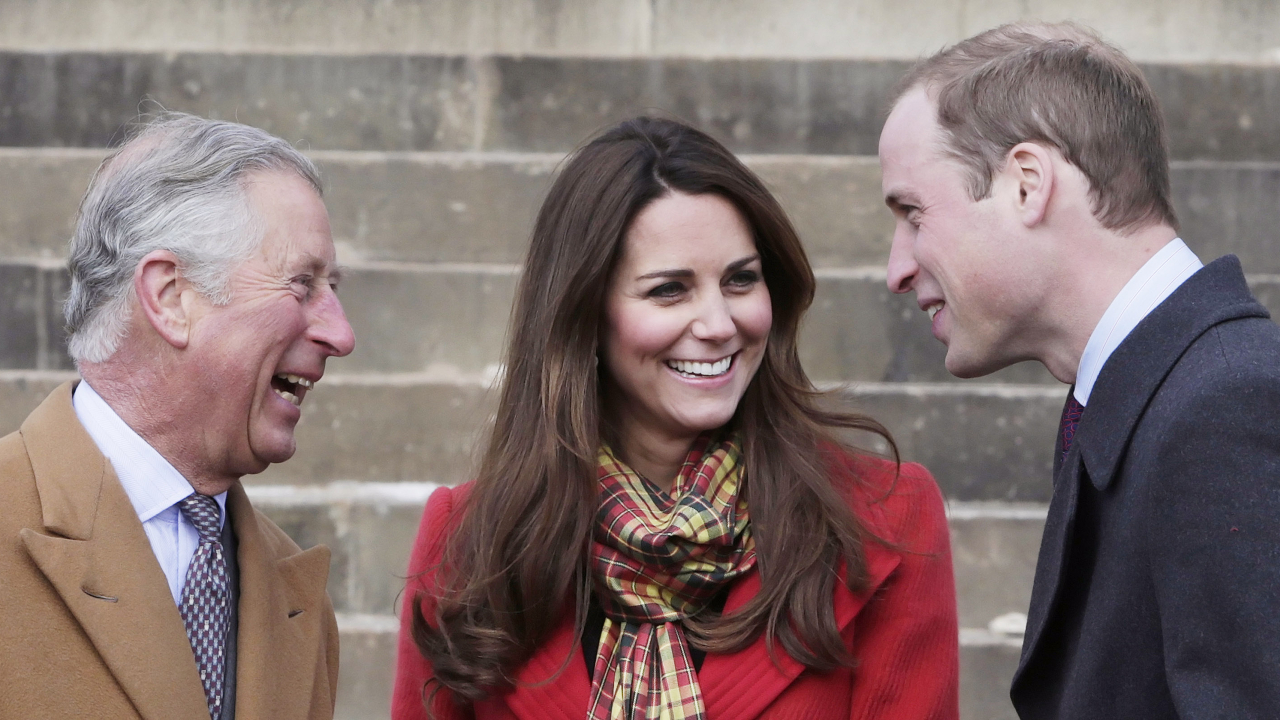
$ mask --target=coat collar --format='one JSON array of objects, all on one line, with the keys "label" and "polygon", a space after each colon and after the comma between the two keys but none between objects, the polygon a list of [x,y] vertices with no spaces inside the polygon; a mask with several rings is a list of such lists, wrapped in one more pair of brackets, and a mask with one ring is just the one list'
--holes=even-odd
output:
[{"label": "coat collar", "polygon": [[1103,367],[1080,422],[1072,447],[1078,445],[1081,458],[1095,487],[1105,489],[1114,479],[1121,459],[1140,418],[1150,400],[1187,347],[1213,326],[1226,321],[1250,317],[1269,318],[1269,312],[1251,296],[1237,257],[1229,255],[1218,259],[1197,272],[1146,317],[1116,350]]},{"label": "coat collar", "polygon": [[75,417],[71,399],[74,382],[61,385],[27,418],[20,431],[33,469],[44,523],[44,533],[29,528],[21,531],[21,539],[35,564],[54,587],[142,717],[153,720],[176,717],[199,717],[208,713],[206,700],[182,621],[146,535],[129,500],[109,464]]},{"label": "coat collar", "polygon": [[[32,466],[41,503],[43,532],[25,528],[20,536],[31,557],[62,598],[142,717],[157,720],[208,715],[207,703],[183,623],[141,523],[115,473],[76,418],[72,404],[73,381],[60,386],[27,418],[20,431]],[[323,546],[299,553],[278,529],[268,528],[252,508],[240,482],[228,492],[227,508],[237,537],[240,580],[238,616],[237,718],[284,718],[305,715],[311,703],[321,635],[327,632],[330,613],[325,591],[330,555]]]},{"label": "coat collar", "polygon": [[[575,637],[572,614],[567,614],[550,639],[542,644],[517,675],[516,689],[490,702],[503,702],[521,720],[555,720],[586,715],[590,699],[590,688],[579,638]],[[740,652],[727,655],[708,654],[699,674],[707,717],[756,718],[805,668],[778,646],[772,659],[762,637]],[[834,591],[834,609],[837,626],[843,632],[901,561],[897,554],[870,541],[865,547],[870,584],[867,590],[855,595],[845,587],[843,569]],[[725,612],[740,608],[760,591],[759,573],[753,570],[734,585],[726,601]]]}]

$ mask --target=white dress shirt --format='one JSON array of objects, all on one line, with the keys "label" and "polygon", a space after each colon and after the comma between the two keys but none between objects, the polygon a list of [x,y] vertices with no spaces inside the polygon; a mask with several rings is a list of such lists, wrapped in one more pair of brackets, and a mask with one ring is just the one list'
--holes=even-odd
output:
[{"label": "white dress shirt", "polygon": [[[140,436],[130,428],[87,382],[81,381],[73,393],[73,407],[78,419],[102,453],[111,463],[144,528],[154,553],[166,577],[175,603],[180,605],[182,589],[189,564],[199,544],[199,533],[175,504],[195,492],[189,482],[164,458]],[[221,522],[225,524],[226,492],[215,496],[221,511]]]},{"label": "white dress shirt", "polygon": [[1103,367],[1110,356],[1140,322],[1183,283],[1204,265],[1180,238],[1175,238],[1149,259],[1127,283],[1112,302],[1091,334],[1081,358],[1073,394],[1080,403],[1087,406],[1090,394]]}]

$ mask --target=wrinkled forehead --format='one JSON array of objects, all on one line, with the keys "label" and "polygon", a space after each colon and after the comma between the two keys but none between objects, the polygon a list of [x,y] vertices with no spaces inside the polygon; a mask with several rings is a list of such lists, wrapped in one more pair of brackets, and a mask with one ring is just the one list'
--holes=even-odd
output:
[{"label": "wrinkled forehead", "polygon": [[248,207],[252,215],[256,231],[262,234],[255,257],[282,271],[315,275],[330,275],[336,272],[336,251],[332,238],[327,211],[321,197],[305,179],[286,171],[259,171],[247,175],[243,180]]}]

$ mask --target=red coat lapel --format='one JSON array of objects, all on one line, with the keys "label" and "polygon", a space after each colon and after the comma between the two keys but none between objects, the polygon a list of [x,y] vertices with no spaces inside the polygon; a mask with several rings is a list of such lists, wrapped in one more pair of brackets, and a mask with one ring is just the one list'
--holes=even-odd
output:
[{"label": "red coat lapel", "polygon": [[514,715],[524,720],[557,720],[585,717],[588,710],[590,687],[580,644],[574,633],[572,612],[568,612],[551,636],[518,672],[515,689],[501,698]]},{"label": "red coat lapel", "polygon": [[[749,647],[737,653],[726,655],[708,655],[699,674],[707,716],[711,718],[734,718],[738,720],[749,720],[758,716],[794,681],[804,668],[779,646],[775,647],[776,664],[771,660],[762,636]],[[843,631],[852,621],[875,591],[887,579],[899,562],[899,556],[869,542],[865,547],[868,565],[869,589],[856,595],[844,586],[845,572],[841,570],[834,594],[834,609],[837,626]],[[754,571],[733,588],[726,603],[726,612],[741,607],[760,590],[759,574]]]}]

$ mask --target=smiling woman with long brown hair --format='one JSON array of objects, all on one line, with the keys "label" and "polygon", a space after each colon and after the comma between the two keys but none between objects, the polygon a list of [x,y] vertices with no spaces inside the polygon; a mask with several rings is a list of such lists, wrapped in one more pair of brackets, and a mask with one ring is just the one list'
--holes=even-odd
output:
[{"label": "smiling woman with long brown hair", "polygon": [[839,442],[842,428],[889,434],[871,418],[828,411],[798,361],[799,320],[814,298],[815,279],[797,234],[778,203],[755,175],[708,135],[677,122],[637,117],[613,127],[579,150],[563,167],[540,211],[518,289],[496,417],[474,482],[435,491],[428,503],[410,563],[393,706],[393,717],[744,718],[760,717],[947,718],[957,717],[957,623],[948,536],[940,495],[927,470],[867,456]]}]

